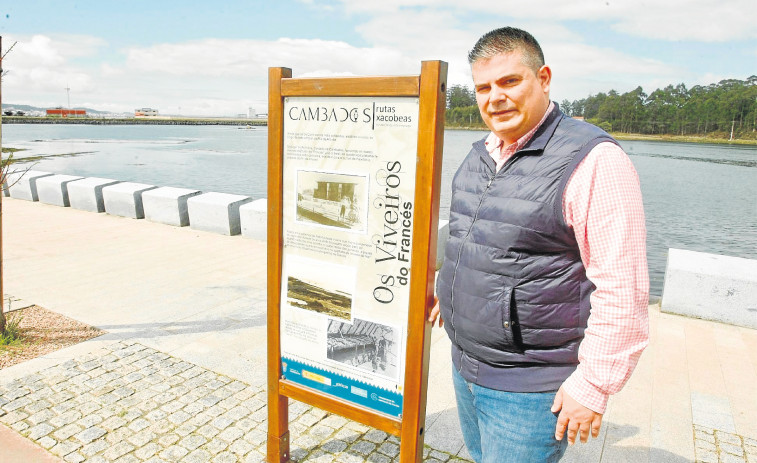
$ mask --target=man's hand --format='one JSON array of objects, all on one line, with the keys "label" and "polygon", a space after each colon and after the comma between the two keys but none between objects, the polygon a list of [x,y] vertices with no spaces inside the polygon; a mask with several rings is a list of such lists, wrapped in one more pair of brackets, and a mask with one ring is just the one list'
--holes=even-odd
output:
[{"label": "man's hand", "polygon": [[561,386],[555,397],[551,410],[554,414],[559,411],[555,434],[555,438],[559,441],[563,438],[564,434],[567,428],[569,446],[573,445],[576,439],[576,435],[579,434],[581,443],[587,443],[590,431],[593,438],[597,438],[600,430],[602,418],[602,414],[597,413],[583,406],[563,391]]},{"label": "man's hand", "polygon": [[440,310],[439,301],[435,295],[434,300],[434,305],[429,315],[428,321],[430,321],[433,326],[438,317],[439,323],[438,327],[442,328],[444,322],[440,314]]}]

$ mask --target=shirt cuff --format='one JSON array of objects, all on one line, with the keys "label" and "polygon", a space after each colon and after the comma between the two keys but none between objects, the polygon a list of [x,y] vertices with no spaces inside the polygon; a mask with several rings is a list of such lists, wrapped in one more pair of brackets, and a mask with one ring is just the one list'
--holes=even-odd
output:
[{"label": "shirt cuff", "polygon": [[604,393],[598,388],[586,380],[580,372],[580,366],[571,376],[567,378],[563,384],[563,392],[566,393],[580,404],[599,414],[604,414],[606,410],[609,394]]}]

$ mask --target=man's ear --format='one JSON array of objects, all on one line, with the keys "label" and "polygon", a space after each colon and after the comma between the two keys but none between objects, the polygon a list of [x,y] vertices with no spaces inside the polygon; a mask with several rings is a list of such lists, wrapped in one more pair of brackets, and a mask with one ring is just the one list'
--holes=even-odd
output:
[{"label": "man's ear", "polygon": [[537,73],[537,77],[543,90],[545,94],[549,94],[551,82],[552,73],[551,68],[547,65],[543,65]]}]

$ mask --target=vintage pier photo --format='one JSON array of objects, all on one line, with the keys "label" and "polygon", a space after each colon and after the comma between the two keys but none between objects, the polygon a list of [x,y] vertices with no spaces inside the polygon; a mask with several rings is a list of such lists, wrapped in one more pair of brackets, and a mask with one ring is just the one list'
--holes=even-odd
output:
[{"label": "vintage pier photo", "polygon": [[335,173],[299,170],[297,174],[297,203],[296,220],[300,222],[313,223],[324,226],[355,231],[365,231],[367,222],[368,186],[368,180],[366,176]]},{"label": "vintage pier photo", "polygon": [[399,341],[398,330],[393,327],[356,318],[353,323],[348,323],[337,320],[330,320],[328,325],[327,346],[327,358],[331,360],[394,380],[398,378],[399,353]]}]

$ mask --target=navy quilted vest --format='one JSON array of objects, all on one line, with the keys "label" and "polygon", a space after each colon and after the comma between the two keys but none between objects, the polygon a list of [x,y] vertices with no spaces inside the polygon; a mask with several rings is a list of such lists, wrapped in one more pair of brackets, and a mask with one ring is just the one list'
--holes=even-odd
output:
[{"label": "navy quilted vest", "polygon": [[562,199],[565,186],[575,168],[591,149],[599,143],[614,140],[598,127],[563,116],[557,105],[530,141],[497,172],[482,139],[475,144],[453,178],[450,218],[450,236],[445,249],[445,260],[438,278],[437,291],[447,332],[452,341],[454,365],[467,380],[488,388],[516,392],[536,392],[556,390],[576,368],[578,347],[583,337],[590,311],[589,297],[595,288],[586,276],[573,231],[565,223],[562,211]]}]

